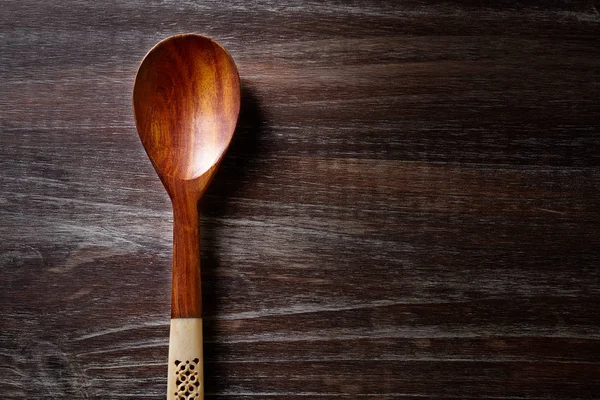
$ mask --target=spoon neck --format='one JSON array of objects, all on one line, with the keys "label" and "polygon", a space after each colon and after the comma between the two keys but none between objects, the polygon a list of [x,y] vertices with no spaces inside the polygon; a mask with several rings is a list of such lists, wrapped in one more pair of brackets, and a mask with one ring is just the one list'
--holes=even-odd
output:
[{"label": "spoon neck", "polygon": [[186,230],[197,231],[199,226],[199,222],[198,201],[194,199],[187,199],[189,198],[181,199],[173,198],[172,202],[173,208],[173,219],[175,228],[185,228]]}]

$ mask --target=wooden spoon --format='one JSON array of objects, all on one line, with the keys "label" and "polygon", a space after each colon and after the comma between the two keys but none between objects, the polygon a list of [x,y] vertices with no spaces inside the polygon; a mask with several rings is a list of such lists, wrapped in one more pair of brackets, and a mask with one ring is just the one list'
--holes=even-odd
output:
[{"label": "wooden spoon", "polygon": [[204,399],[202,343],[202,302],[201,295],[198,202],[211,180],[232,138],[240,109],[240,89],[238,72],[234,62],[225,49],[209,38],[194,33],[170,37],[158,43],[143,59],[136,76],[133,93],[133,105],[137,130],[147,153],[172,201],[174,220],[171,329],[170,333],[167,399]]}]

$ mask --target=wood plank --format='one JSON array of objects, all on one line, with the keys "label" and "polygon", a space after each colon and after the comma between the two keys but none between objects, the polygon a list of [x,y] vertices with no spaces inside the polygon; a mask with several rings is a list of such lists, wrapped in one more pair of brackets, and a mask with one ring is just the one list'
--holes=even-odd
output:
[{"label": "wood plank", "polygon": [[170,202],[137,137],[131,107],[131,88],[139,61],[155,42],[177,32],[198,32],[218,39],[234,55],[242,80],[242,112],[234,142],[202,203],[201,241],[208,399],[320,399],[342,398],[571,399],[594,398],[600,390],[600,333],[598,316],[600,287],[600,196],[599,18],[596,3],[588,0],[461,1],[237,2],[48,2],[4,0],[0,17],[0,388],[0,398],[96,399],[165,398],[169,325],[172,218]]}]

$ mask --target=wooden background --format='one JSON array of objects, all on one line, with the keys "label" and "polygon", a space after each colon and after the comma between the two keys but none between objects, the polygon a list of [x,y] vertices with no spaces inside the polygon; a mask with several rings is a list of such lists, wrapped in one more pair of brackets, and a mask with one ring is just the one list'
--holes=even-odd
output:
[{"label": "wooden background", "polygon": [[574,399],[600,396],[600,18],[594,0],[448,1],[181,1],[1,1],[0,26],[0,397],[4,399],[163,399],[166,389],[172,216],[168,199],[136,135],[131,106],[132,83],[139,61],[156,42],[174,33],[195,32],[217,38],[233,55],[243,81],[243,109],[235,140],[202,205],[202,264],[206,318],[206,374],[208,399],[264,399],[401,398]]}]

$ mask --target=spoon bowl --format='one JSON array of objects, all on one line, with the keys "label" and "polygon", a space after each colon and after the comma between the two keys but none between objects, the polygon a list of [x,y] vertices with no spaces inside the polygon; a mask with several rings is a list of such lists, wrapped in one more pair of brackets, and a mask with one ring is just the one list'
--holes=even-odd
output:
[{"label": "spoon bowl", "polygon": [[186,34],[171,37],[158,43],[145,57],[139,68],[134,85],[133,100],[136,125],[142,142],[159,176],[164,179],[183,181],[198,179],[218,163],[231,141],[240,109],[240,84],[236,66],[228,52],[216,42],[203,36],[192,34]]},{"label": "spoon bowl", "polygon": [[202,297],[201,293],[198,201],[208,186],[233,136],[240,108],[240,86],[237,68],[228,52],[215,41],[201,35],[185,34],[167,38],[152,48],[142,61],[136,76],[133,93],[133,105],[136,125],[142,143],[173,204],[173,249],[172,292],[167,395],[167,399],[194,398],[202,400],[204,396],[202,333]]}]

